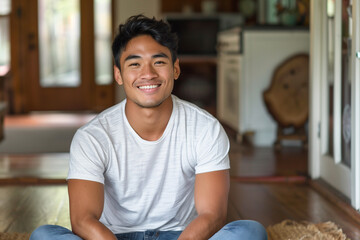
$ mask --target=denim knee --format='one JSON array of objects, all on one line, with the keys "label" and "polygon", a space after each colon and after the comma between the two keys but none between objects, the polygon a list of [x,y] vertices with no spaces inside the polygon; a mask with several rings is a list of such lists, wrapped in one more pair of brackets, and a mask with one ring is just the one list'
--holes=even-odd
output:
[{"label": "denim knee", "polygon": [[80,240],[82,239],[71,232],[70,230],[60,226],[54,225],[43,225],[34,230],[31,235],[29,240],[46,240],[50,239],[55,240],[59,240],[63,239],[70,240]]},{"label": "denim knee", "polygon": [[51,225],[44,225],[42,226],[41,226],[35,229],[32,233],[29,240],[38,240],[45,239],[49,237],[49,227],[50,229]]},{"label": "denim knee", "polygon": [[232,222],[231,222],[225,226],[225,228],[230,229],[235,232],[237,232],[241,234],[241,236],[250,236],[252,237],[248,239],[257,240],[267,240],[267,234],[266,230],[263,225],[256,221],[252,220],[240,220]]},{"label": "denim knee", "polygon": [[210,240],[221,240],[225,239],[230,240],[267,240],[267,234],[265,228],[259,223],[255,221],[249,220],[239,220],[230,223],[226,225],[212,237],[211,236]]}]

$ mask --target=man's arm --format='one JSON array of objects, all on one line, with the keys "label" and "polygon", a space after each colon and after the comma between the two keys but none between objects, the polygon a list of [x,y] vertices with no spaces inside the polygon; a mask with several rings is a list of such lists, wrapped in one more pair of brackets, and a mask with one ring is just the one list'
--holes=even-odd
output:
[{"label": "man's arm", "polygon": [[83,239],[95,239],[100,240],[104,239],[111,240],[116,240],[115,235],[107,228],[103,224],[99,222],[103,210],[104,200],[104,188],[103,184],[96,182],[91,181],[70,179],[68,182],[68,188],[70,204],[70,214],[72,229],[73,232]]},{"label": "man's arm", "polygon": [[179,240],[195,239],[198,240],[208,239],[225,225],[227,213],[227,207],[229,187],[229,170],[221,170],[212,172],[197,174],[195,181],[195,206],[199,216],[189,224],[180,236]]}]

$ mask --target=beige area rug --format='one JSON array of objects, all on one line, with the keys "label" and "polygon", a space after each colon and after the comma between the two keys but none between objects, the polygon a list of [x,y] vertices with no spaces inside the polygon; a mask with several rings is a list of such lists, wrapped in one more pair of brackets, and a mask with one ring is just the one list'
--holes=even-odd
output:
[{"label": "beige area rug", "polygon": [[336,224],[332,222],[326,222],[315,224],[307,222],[298,222],[290,220],[284,220],[283,222],[267,227],[267,232],[270,240],[350,240]]},{"label": "beige area rug", "polygon": [[0,233],[0,240],[28,240],[30,236],[30,234],[28,233]]}]

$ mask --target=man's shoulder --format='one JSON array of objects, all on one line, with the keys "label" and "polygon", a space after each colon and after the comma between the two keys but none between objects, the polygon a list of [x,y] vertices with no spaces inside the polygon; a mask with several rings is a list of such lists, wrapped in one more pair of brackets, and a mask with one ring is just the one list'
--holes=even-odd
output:
[{"label": "man's shoulder", "polygon": [[80,128],[80,130],[84,130],[85,131],[99,128],[102,129],[106,129],[110,127],[117,126],[119,125],[115,123],[119,122],[117,121],[122,121],[122,117],[124,106],[124,101],[121,102],[110,107],[104,110],[97,115],[91,120]]},{"label": "man's shoulder", "polygon": [[203,115],[204,117],[211,118],[216,118],[204,109],[195,104],[182,99],[174,95],[173,94],[173,99],[175,103],[176,103],[178,108],[182,108],[186,111],[192,112],[194,114],[199,115]]},{"label": "man's shoulder", "polygon": [[181,115],[181,111],[183,111],[187,113],[186,117],[187,116],[194,118],[192,117],[202,118],[205,120],[217,121],[217,119],[212,115],[204,109],[200,107],[195,104],[179,98],[177,96],[173,95],[173,99]]}]

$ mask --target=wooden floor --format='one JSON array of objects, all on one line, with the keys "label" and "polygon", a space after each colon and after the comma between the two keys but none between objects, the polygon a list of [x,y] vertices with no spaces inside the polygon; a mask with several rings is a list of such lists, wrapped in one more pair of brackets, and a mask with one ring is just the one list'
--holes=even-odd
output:
[{"label": "wooden floor", "polygon": [[67,175],[68,169],[69,153],[48,153],[46,154],[13,154],[9,155],[5,154],[0,154],[0,184],[9,184],[22,183],[26,184],[33,183],[66,183],[65,179]]},{"label": "wooden floor", "polygon": [[[276,152],[271,148],[254,148],[238,144],[232,141],[230,154],[231,164],[231,186],[229,200],[228,220],[251,219],[259,221],[266,227],[280,222],[286,219],[315,222],[333,221],[341,227],[350,239],[360,239],[360,222],[356,212],[346,211],[332,199],[325,197],[308,184],[306,179],[307,167],[307,152],[301,148],[291,147],[283,148],[281,152]],[[68,154],[42,154],[38,155],[0,155],[0,231],[7,232],[31,232],[37,227],[44,224],[57,224],[70,228],[67,188],[64,182],[67,172]]]}]

